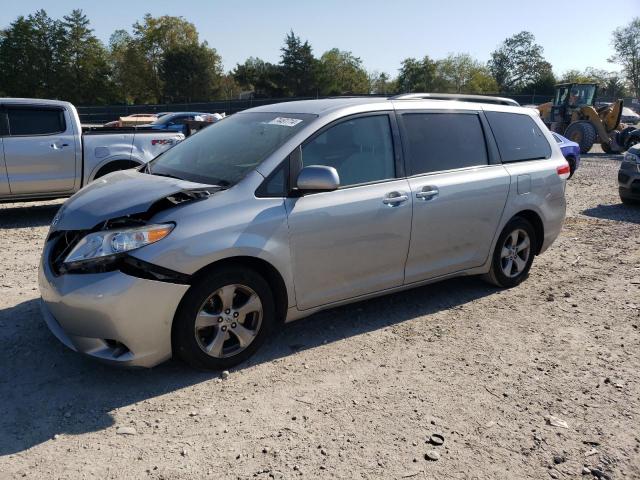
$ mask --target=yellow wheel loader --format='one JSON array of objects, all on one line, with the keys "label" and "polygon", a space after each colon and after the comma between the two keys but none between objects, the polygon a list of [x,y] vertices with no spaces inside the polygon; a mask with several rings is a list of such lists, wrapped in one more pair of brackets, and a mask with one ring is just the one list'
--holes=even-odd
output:
[{"label": "yellow wheel loader", "polygon": [[597,84],[566,83],[556,85],[553,101],[538,106],[541,117],[550,130],[560,134],[579,144],[581,153],[587,153],[592,147],[594,143],[600,143],[603,150],[608,153],[613,152],[619,152],[623,149],[618,143],[623,102],[621,99],[601,107],[596,107],[595,102],[597,91]]}]

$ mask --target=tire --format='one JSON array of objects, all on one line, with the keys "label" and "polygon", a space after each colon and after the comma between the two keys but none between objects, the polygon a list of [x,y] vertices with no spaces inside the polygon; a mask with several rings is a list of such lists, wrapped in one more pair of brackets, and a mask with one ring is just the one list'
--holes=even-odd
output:
[{"label": "tire", "polygon": [[626,197],[620,196],[620,198],[623,204],[632,206],[636,206],[640,205],[640,200],[630,198]]},{"label": "tire", "polygon": [[569,165],[570,169],[570,173],[568,179],[571,179],[573,176],[575,172],[576,168],[576,163],[575,158],[571,157],[569,157],[566,159]]},{"label": "tire", "polygon": [[226,369],[241,363],[252,355],[266,339],[276,323],[276,313],[273,294],[267,282],[259,274],[248,268],[227,267],[210,272],[199,279],[189,290],[181,302],[175,315],[172,331],[172,345],[174,354],[196,369],[218,370]]},{"label": "tire", "polygon": [[[516,286],[526,279],[535,256],[535,248],[537,241],[534,229],[530,222],[521,217],[514,217],[504,228],[498,239],[492,258],[490,271],[484,276],[485,280],[501,288],[511,288]],[[528,247],[515,251],[513,247],[521,246],[528,237]],[[509,250],[509,256],[505,257],[505,250]],[[515,260],[515,254],[519,260]],[[504,273],[509,270],[510,274]]]},{"label": "tire", "polygon": [[603,151],[603,152],[608,154],[612,153],[612,150],[610,144],[605,143],[601,143],[601,147]]},{"label": "tire", "polygon": [[587,154],[594,144],[597,137],[597,133],[595,127],[587,121],[582,120],[571,123],[564,132],[564,136],[570,140],[579,144],[581,154]]}]

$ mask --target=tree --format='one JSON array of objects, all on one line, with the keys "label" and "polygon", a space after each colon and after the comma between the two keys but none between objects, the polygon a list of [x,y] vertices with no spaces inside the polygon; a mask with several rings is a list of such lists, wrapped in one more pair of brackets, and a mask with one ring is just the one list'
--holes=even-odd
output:
[{"label": "tree", "polygon": [[396,92],[396,82],[390,78],[388,74],[384,72],[373,71],[368,73],[369,92],[373,94],[392,94]]},{"label": "tree", "polygon": [[111,36],[109,44],[109,54],[112,73],[112,77],[116,100],[127,104],[156,102],[157,99],[153,91],[154,81],[152,69],[139,42],[134,41],[133,37],[125,30],[116,30]]},{"label": "tree", "polygon": [[232,74],[235,81],[245,90],[253,91],[255,95],[263,97],[280,97],[285,95],[285,90],[283,84],[282,72],[279,66],[270,63],[254,57],[249,57],[244,64],[237,64]]},{"label": "tree", "polygon": [[350,51],[344,51],[334,48],[324,53],[319,60],[317,78],[320,95],[368,94],[369,92],[369,82],[366,70],[363,68],[361,59],[354,56]]},{"label": "tree", "polygon": [[0,33],[0,72],[0,90],[3,95],[26,97],[35,96],[39,88],[38,71],[37,66],[33,60],[35,55],[33,39],[35,35],[33,23],[30,19],[20,16],[5,30]]},{"label": "tree", "polygon": [[64,52],[65,38],[65,31],[61,22],[50,18],[44,10],[39,10],[34,14],[27,17],[20,16],[2,34],[0,48],[0,89],[11,95],[22,96],[60,98],[63,88],[64,82],[62,53]]},{"label": "tree", "polygon": [[488,68],[496,81],[500,90],[504,92],[517,92],[538,81],[551,70],[551,65],[543,58],[543,47],[535,43],[535,36],[526,30],[508,38],[491,54],[491,58],[488,63]]},{"label": "tree", "polygon": [[280,64],[285,87],[289,95],[298,96],[309,96],[317,94],[317,87],[315,79],[317,60],[313,57],[312,49],[308,41],[302,42],[300,37],[296,36],[294,32],[290,30],[285,39],[285,43],[281,50],[282,54]]},{"label": "tree", "polygon": [[200,45],[196,44],[178,45],[167,50],[164,54],[160,67],[160,77],[164,86],[164,98],[171,102],[183,102],[206,101],[213,97],[219,90],[222,73],[221,59],[215,49],[209,48],[206,42]]},{"label": "tree", "polygon": [[107,56],[107,52],[103,44],[93,35],[93,31],[89,26],[90,22],[80,9],[76,9],[69,15],[63,17],[62,27],[64,27],[66,40],[60,56],[64,66],[63,73],[65,84],[62,94],[66,100],[79,104],[104,103],[112,99],[112,90],[109,77],[110,73]]},{"label": "tree", "polygon": [[613,33],[613,46],[616,53],[608,61],[622,65],[624,73],[634,97],[640,96],[640,17],[635,17],[627,26],[616,29]]},{"label": "tree", "polygon": [[413,58],[408,58],[402,61],[402,63],[397,80],[397,87],[398,91],[403,93],[418,92],[428,92],[433,90],[436,68],[436,63],[426,56],[421,60]]},{"label": "tree", "polygon": [[198,34],[194,25],[187,21],[183,17],[167,16],[156,17],[146,14],[142,23],[136,22],[133,26],[133,37],[144,54],[149,65],[153,84],[153,91],[157,102],[162,100],[163,85],[160,76],[160,66],[167,51],[183,46],[198,45]]},{"label": "tree", "polygon": [[434,82],[434,91],[442,92],[461,93],[493,93],[497,91],[498,87],[495,81],[486,67],[467,53],[456,54],[452,54],[436,62],[436,70]]}]

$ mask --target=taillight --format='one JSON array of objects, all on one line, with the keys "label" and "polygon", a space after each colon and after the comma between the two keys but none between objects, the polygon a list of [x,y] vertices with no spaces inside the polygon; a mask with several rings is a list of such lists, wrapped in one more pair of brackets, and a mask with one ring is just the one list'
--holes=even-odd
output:
[{"label": "taillight", "polygon": [[557,173],[560,178],[565,179],[565,180],[569,178],[570,174],[570,168],[569,164],[565,161],[564,165],[557,167]]}]

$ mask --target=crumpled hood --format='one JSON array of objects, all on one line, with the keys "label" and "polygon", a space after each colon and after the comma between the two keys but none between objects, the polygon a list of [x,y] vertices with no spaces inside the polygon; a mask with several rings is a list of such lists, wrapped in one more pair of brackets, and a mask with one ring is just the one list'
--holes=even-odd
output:
[{"label": "crumpled hood", "polygon": [[212,186],[171,178],[141,173],[135,170],[126,170],[112,173],[96,180],[71,197],[61,208],[52,221],[51,230],[84,230],[93,228],[102,222],[107,220],[146,212],[159,200],[183,192],[212,189]]}]

